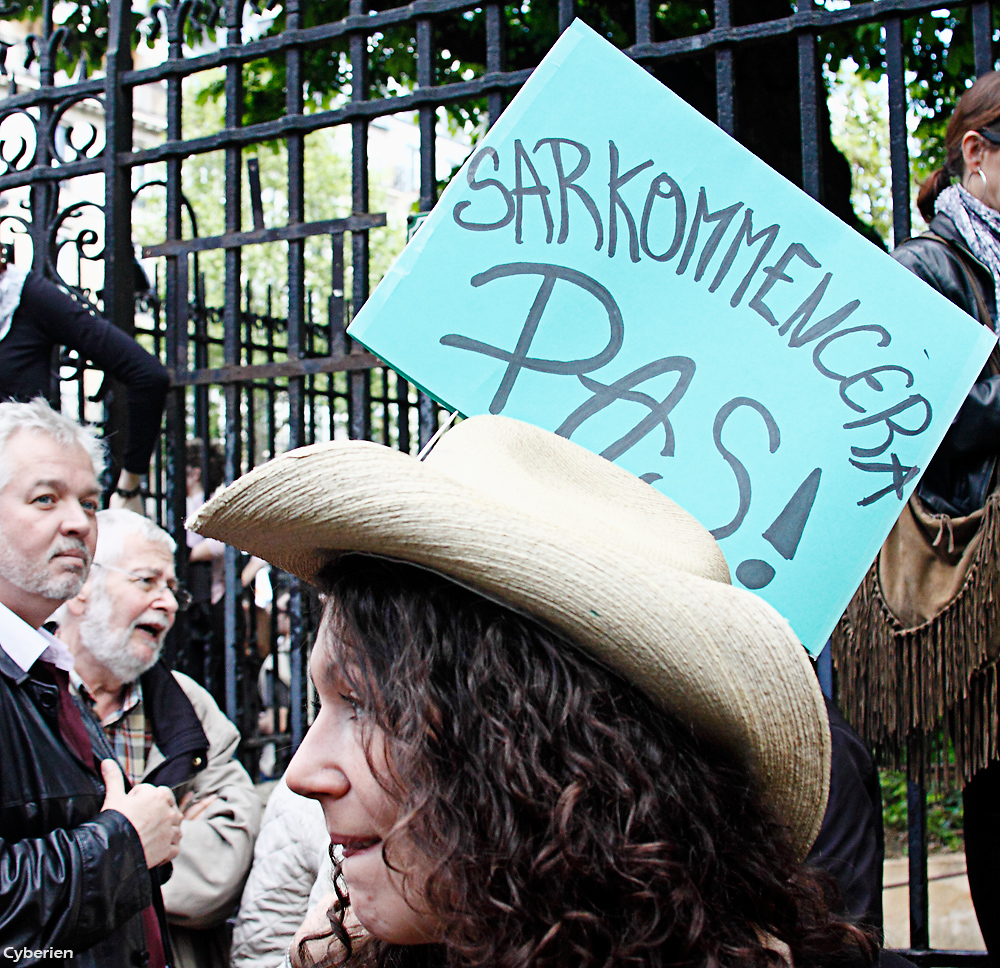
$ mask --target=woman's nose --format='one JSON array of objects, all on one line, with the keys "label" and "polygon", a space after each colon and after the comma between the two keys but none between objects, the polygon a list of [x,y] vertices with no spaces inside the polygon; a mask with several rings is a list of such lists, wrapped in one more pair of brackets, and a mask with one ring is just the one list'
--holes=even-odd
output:
[{"label": "woman's nose", "polygon": [[302,743],[286,769],[285,778],[290,789],[297,794],[317,799],[325,797],[341,798],[350,790],[349,778],[338,763],[335,754],[335,746],[323,741],[320,718],[318,717],[307,732]]}]

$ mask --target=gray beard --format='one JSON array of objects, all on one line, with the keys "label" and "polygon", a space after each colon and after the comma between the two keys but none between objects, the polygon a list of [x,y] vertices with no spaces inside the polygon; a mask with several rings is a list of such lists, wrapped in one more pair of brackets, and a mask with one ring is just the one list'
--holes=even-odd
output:
[{"label": "gray beard", "polygon": [[103,666],[122,683],[133,683],[159,660],[163,640],[148,662],[141,659],[131,650],[130,641],[138,622],[133,623],[125,629],[112,627],[112,603],[110,597],[101,589],[95,589],[85,613],[78,623],[78,632],[81,645]]},{"label": "gray beard", "polygon": [[[88,569],[84,569],[79,573],[68,572],[59,576],[50,576],[45,564],[34,567],[23,559],[8,541],[2,529],[0,529],[0,572],[8,582],[27,592],[38,595],[54,601],[65,601],[73,597],[79,592],[86,580]],[[50,551],[52,553],[76,548],[86,550],[86,545],[81,541],[68,540]],[[88,552],[87,563],[89,569],[90,557]]]}]

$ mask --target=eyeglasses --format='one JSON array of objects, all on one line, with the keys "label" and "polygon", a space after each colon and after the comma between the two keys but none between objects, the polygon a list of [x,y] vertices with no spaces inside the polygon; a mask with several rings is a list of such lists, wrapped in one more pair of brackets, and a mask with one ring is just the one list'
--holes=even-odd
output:
[{"label": "eyeglasses", "polygon": [[977,133],[993,144],[1000,145],[1000,132],[993,131],[986,129],[980,129]]},{"label": "eyeglasses", "polygon": [[94,561],[93,564],[98,567],[117,572],[126,576],[145,593],[157,596],[168,590],[175,599],[179,611],[185,611],[193,601],[190,593],[174,579],[165,579],[159,575],[131,571]]}]

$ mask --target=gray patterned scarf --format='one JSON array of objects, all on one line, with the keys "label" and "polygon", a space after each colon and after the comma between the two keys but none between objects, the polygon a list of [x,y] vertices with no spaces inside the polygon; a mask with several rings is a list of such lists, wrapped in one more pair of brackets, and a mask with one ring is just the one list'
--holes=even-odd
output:
[{"label": "gray patterned scarf", "polygon": [[935,202],[935,211],[951,218],[972,254],[988,267],[993,278],[997,298],[996,305],[1000,308],[1000,213],[977,199],[961,185],[954,184],[942,191]]}]

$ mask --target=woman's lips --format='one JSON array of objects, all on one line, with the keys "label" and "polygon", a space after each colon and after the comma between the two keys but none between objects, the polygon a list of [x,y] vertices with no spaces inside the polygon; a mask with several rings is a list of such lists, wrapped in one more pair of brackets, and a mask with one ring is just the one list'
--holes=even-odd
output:
[{"label": "woman's lips", "polygon": [[381,843],[381,839],[376,837],[350,837],[332,832],[330,836],[332,844],[341,846],[343,851],[343,855],[345,859],[375,847]]}]

